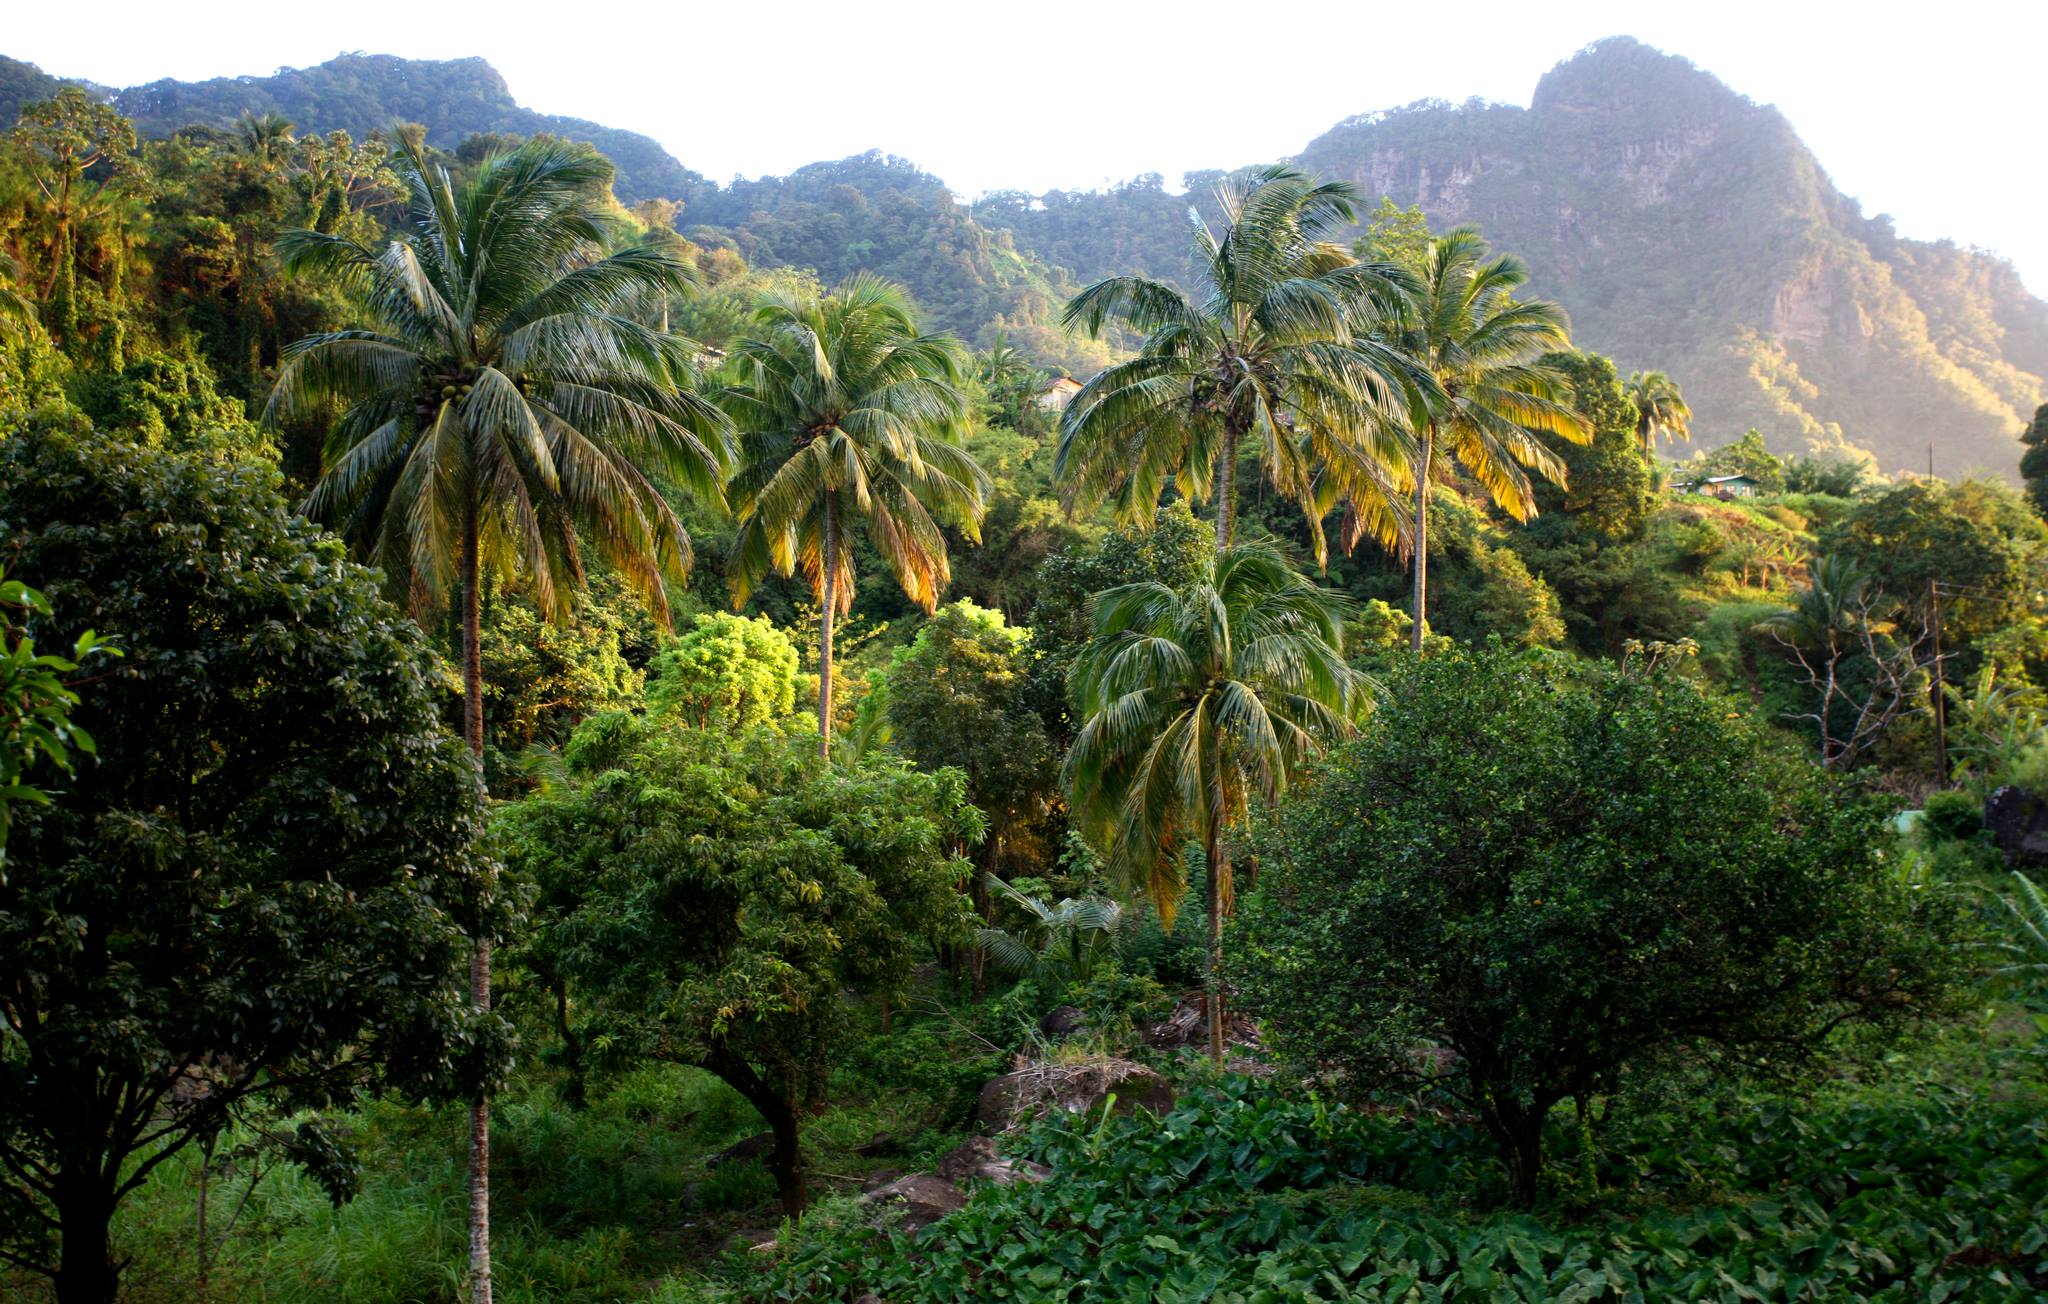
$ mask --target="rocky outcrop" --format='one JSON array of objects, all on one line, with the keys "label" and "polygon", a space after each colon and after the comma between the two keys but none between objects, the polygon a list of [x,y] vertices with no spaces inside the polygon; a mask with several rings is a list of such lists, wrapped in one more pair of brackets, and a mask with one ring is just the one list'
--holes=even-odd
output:
[{"label": "rocky outcrop", "polygon": [[1994,791],[1985,806],[1984,823],[1994,842],[2002,851],[2009,866],[2017,868],[2048,868],[2048,801],[2025,789],[2006,785]]},{"label": "rocky outcrop", "polygon": [[914,1173],[896,1179],[865,1194],[861,1199],[870,1203],[899,1206],[903,1210],[902,1227],[913,1230],[921,1229],[964,1206],[967,1197],[958,1185],[934,1174]]},{"label": "rocky outcrop", "polygon": [[1011,1159],[999,1154],[993,1141],[987,1137],[973,1137],[941,1158],[936,1166],[937,1176],[960,1185],[982,1180],[1005,1186],[1020,1182],[1041,1182],[1052,1173],[1047,1166],[1028,1159]]},{"label": "rocky outcrop", "polygon": [[1156,1071],[1126,1059],[1106,1057],[1072,1064],[1037,1064],[991,1079],[982,1089],[976,1112],[976,1123],[987,1133],[1003,1132],[1049,1109],[1077,1115],[1100,1110],[1112,1092],[1116,1096],[1115,1112],[1125,1115],[1141,1108],[1158,1115],[1170,1111],[1176,1098],[1172,1087]]},{"label": "rocky outcrop", "polygon": [[1059,1040],[1082,1030],[1087,1026],[1086,1015],[1078,1008],[1071,1005],[1061,1005],[1042,1016],[1038,1023],[1039,1034],[1049,1040]]},{"label": "rocky outcrop", "polygon": [[1044,1181],[1052,1170],[1032,1160],[1004,1158],[989,1138],[976,1136],[949,1152],[938,1161],[935,1172],[910,1174],[880,1173],[871,1178],[862,1199],[867,1203],[898,1206],[903,1210],[902,1225],[911,1230],[920,1229],[964,1206],[967,1196],[965,1188],[980,1180],[1000,1185]]}]

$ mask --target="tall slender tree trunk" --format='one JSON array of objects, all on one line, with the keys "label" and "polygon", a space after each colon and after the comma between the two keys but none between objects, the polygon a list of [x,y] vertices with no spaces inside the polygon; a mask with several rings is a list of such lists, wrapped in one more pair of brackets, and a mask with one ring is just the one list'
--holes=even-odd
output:
[{"label": "tall slender tree trunk", "polygon": [[1419,656],[1423,649],[1426,630],[1427,571],[1428,567],[1427,536],[1427,513],[1433,452],[1434,428],[1432,424],[1425,433],[1416,494],[1415,523],[1413,542],[1414,553],[1411,648]]},{"label": "tall slender tree trunk", "polygon": [[[468,1170],[469,1304],[492,1304],[490,1243],[489,1130],[489,1097],[481,1090],[471,1103]],[[481,772],[483,755],[483,727],[480,640],[479,539],[478,505],[472,496],[464,513],[461,561],[462,569],[464,707],[464,734]],[[480,937],[471,958],[471,997],[478,1010],[487,1011],[491,1004],[491,947],[488,937]]]},{"label": "tall slender tree trunk", "polygon": [[821,538],[822,594],[819,697],[819,754],[822,759],[829,759],[833,715],[833,637],[837,603],[836,580],[837,543],[836,532],[836,505],[833,495],[828,493],[824,501]]},{"label": "tall slender tree trunk", "polygon": [[1229,867],[1225,859],[1220,831],[1212,825],[1205,839],[1209,955],[1207,995],[1210,1050],[1213,1067],[1220,1071],[1224,1062],[1224,1038],[1225,1018],[1222,967],[1223,944],[1222,933],[1225,904],[1224,897],[1229,878]]},{"label": "tall slender tree trunk", "polygon": [[1216,540],[1218,555],[1228,550],[1233,540],[1236,518],[1235,490],[1237,453],[1239,434],[1235,421],[1226,422],[1224,442],[1217,473],[1217,494],[1218,498]]}]

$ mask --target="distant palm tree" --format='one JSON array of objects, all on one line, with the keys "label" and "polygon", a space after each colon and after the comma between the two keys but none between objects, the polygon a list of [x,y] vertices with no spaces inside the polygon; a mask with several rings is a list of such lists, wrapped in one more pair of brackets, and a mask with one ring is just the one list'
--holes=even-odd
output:
[{"label": "distant palm tree", "polygon": [[1326,744],[1348,733],[1363,699],[1364,682],[1342,659],[1341,630],[1348,603],[1340,594],[1317,588],[1266,545],[1236,545],[1215,555],[1205,576],[1181,589],[1150,581],[1109,589],[1095,598],[1093,639],[1072,670],[1072,688],[1083,724],[1066,763],[1064,776],[1079,825],[1127,891],[1147,891],[1169,927],[1184,889],[1179,857],[1188,842],[1199,841],[1205,857],[1210,954],[1209,1015],[1212,1060],[1221,1065],[1224,1027],[1220,986],[1222,921],[1232,906],[1232,876],[1223,838],[1254,796],[1271,803]]},{"label": "distant palm tree", "polygon": [[[479,583],[485,567],[523,574],[539,606],[552,617],[566,617],[583,574],[578,526],[665,624],[665,581],[682,579],[690,560],[689,542],[662,492],[663,482],[716,503],[730,448],[729,424],[719,409],[688,391],[694,345],[634,323],[612,309],[647,288],[680,290],[692,283],[689,269],[660,251],[637,248],[605,256],[601,202],[611,165],[587,149],[542,140],[485,161],[458,187],[411,138],[400,143],[396,166],[410,192],[409,223],[382,249],[311,231],[286,232],[278,242],[288,268],[330,270],[363,289],[377,316],[375,327],[312,335],[289,347],[265,416],[274,421],[339,405],[322,476],[305,505],[306,514],[333,527],[421,613],[461,605],[466,740],[481,758],[483,733],[479,636]],[[487,1303],[491,1294],[488,1225],[488,1103],[473,1108],[471,1172],[471,1297]],[[473,997],[481,1007],[490,1000],[490,951],[483,942],[473,968]]]},{"label": "distant palm tree", "polygon": [[1043,384],[1043,375],[1008,338],[1006,334],[999,332],[988,348],[977,357],[975,369],[978,377],[1005,420],[1013,427],[1021,428],[1025,424],[1031,410],[1029,406],[1038,395],[1034,392]]},{"label": "distant palm tree", "polygon": [[1565,465],[1536,435],[1543,431],[1581,444],[1592,438],[1591,426],[1569,403],[1569,383],[1561,375],[1535,362],[1544,353],[1569,346],[1563,309],[1546,300],[1516,301],[1511,295],[1528,277],[1526,265],[1512,254],[1493,258],[1475,226],[1461,226],[1431,240],[1424,254],[1420,289],[1398,333],[1399,345],[1434,377],[1439,393],[1414,393],[1411,420],[1418,439],[1412,523],[1413,577],[1412,649],[1420,654],[1426,631],[1428,502],[1432,483],[1447,479],[1460,464],[1504,511],[1523,521],[1536,513],[1534,489],[1524,467],[1563,485]]},{"label": "distant palm tree", "polygon": [[984,879],[991,893],[1004,898],[1031,918],[1023,935],[992,927],[977,929],[977,945],[997,968],[1009,974],[1046,976],[1061,982],[1088,982],[1097,970],[1099,961],[1114,950],[1123,910],[1116,901],[1100,897],[1063,898],[1055,905],[1026,894],[992,873]]},{"label": "distant palm tree", "polygon": [[236,128],[243,151],[266,162],[276,162],[293,139],[296,124],[282,115],[272,111],[259,115],[245,111],[237,121]]},{"label": "distant palm tree", "polygon": [[968,357],[951,335],[921,333],[902,289],[863,272],[826,297],[804,292],[770,294],[755,313],[755,333],[736,346],[729,364],[737,375],[720,400],[742,430],[739,466],[728,488],[741,522],[731,561],[734,606],[743,605],[753,587],[772,570],[787,576],[800,566],[820,601],[819,753],[828,757],[833,730],[832,643],[835,618],[850,609],[854,595],[854,534],[862,529],[909,597],[930,612],[951,578],[942,524],[952,523],[976,541],[990,481],[961,445],[967,403],[959,388]]},{"label": "distant palm tree", "polygon": [[1357,324],[1394,308],[1414,283],[1411,274],[1391,264],[1361,263],[1325,236],[1355,218],[1356,189],[1347,183],[1317,183],[1293,168],[1277,165],[1240,171],[1218,190],[1225,223],[1219,235],[1191,211],[1196,294],[1191,298],[1168,283],[1137,275],[1115,276],[1088,286],[1068,304],[1063,318],[1097,335],[1113,320],[1145,334],[1138,356],[1101,372],[1074,397],[1063,413],[1054,474],[1068,491],[1107,496],[1124,520],[1149,522],[1170,476],[1190,498],[1218,494],[1216,547],[1227,551],[1234,539],[1237,461],[1241,442],[1252,439],[1273,486],[1303,506],[1321,557],[1321,517],[1340,499],[1353,507],[1352,538],[1367,532],[1391,545],[1398,539],[1401,513],[1394,509],[1407,452],[1399,410],[1405,389],[1435,389],[1400,353]]},{"label": "distant palm tree", "polygon": [[1690,440],[1692,412],[1683,397],[1680,386],[1661,370],[1633,371],[1624,383],[1625,393],[1638,409],[1637,434],[1646,458],[1654,453],[1656,440],[1660,435],[1676,440]]}]

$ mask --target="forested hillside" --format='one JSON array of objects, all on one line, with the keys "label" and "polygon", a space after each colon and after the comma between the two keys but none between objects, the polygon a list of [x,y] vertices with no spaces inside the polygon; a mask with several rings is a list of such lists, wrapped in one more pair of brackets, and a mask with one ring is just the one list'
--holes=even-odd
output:
[{"label": "forested hillside", "polygon": [[[1487,236],[1276,160],[1204,179],[1222,234],[1182,263],[1164,187],[965,208],[913,164],[874,153],[764,181],[620,203],[612,161],[583,141],[495,132],[420,128],[301,130],[277,107],[147,136],[105,94],[11,66],[5,84],[32,98],[0,139],[0,1304],[919,1304],[1141,1301],[2041,1300],[2048,1277],[2048,403],[2034,413],[2013,484],[1891,475],[1705,428],[1673,377],[1585,349],[1537,272]],[[1093,235],[1156,275],[1080,284]]]},{"label": "forested hillside", "polygon": [[[145,136],[167,136],[184,126],[231,127],[245,114],[279,113],[306,131],[344,130],[360,137],[404,121],[426,126],[431,143],[452,149],[472,134],[520,136],[549,133],[594,145],[617,166],[617,194],[628,203],[651,197],[686,197],[707,183],[645,135],[579,119],[538,113],[518,105],[500,74],[483,58],[427,61],[351,52],[309,69],[282,69],[272,76],[223,77],[195,84],[168,79],[119,90],[95,87]],[[60,82],[33,66],[0,56],[0,119],[11,123],[21,104],[48,97]]]},{"label": "forested hillside", "polygon": [[[2024,416],[2048,394],[2048,304],[2028,293],[2006,261],[1947,243],[1906,240],[1837,191],[1781,113],[1751,102],[1688,62],[1619,37],[1578,52],[1539,81],[1529,106],[1429,101],[1347,120],[1306,145],[1303,165],[1422,210],[1440,227],[1471,220],[1532,263],[1535,288],[1566,306],[1579,339],[1628,368],[1659,366],[1685,384],[1701,429],[1728,439],[1753,426],[1777,452],[1870,452],[1884,472],[1924,467],[1930,441],[1943,473],[2007,470]],[[1188,174],[1185,197],[1151,174],[1103,192],[998,192],[962,205],[941,179],[879,151],[724,188],[692,171],[644,135],[521,109],[500,76],[481,59],[428,62],[348,54],[313,68],[191,84],[167,80],[104,94],[148,136],[275,111],[307,130],[365,133],[405,120],[425,124],[431,142],[452,150],[470,135],[553,133],[594,144],[617,164],[619,198],[681,200],[680,225],[701,241],[722,234],[757,264],[815,268],[829,281],[863,268],[904,281],[941,325],[978,339],[1003,329],[1043,363],[1091,371],[1107,356],[1053,330],[1053,305],[1076,283],[1131,269],[1176,280],[1184,269],[1188,200],[1204,201],[1220,172]],[[58,83],[30,65],[0,59],[0,119]]]}]

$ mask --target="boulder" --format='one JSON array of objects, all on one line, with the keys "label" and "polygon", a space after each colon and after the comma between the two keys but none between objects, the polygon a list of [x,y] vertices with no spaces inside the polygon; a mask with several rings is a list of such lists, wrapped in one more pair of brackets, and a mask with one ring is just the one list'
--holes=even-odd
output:
[{"label": "boulder", "polygon": [[1040,1063],[990,1080],[981,1091],[976,1113],[977,1124],[988,1133],[1005,1131],[1041,1111],[1054,1108],[1077,1114],[1098,1111],[1112,1091],[1116,1096],[1115,1111],[1122,1114],[1142,1108],[1159,1115],[1171,1110],[1176,1097],[1171,1086],[1154,1070],[1125,1059],[1107,1057],[1071,1064]]},{"label": "boulder", "polygon": [[1057,1040],[1071,1035],[1083,1029],[1086,1025],[1085,1015],[1079,1008],[1069,1005],[1062,1005],[1049,1012],[1039,1020],[1038,1027],[1040,1034],[1049,1040]]},{"label": "boulder", "polygon": [[966,1197],[957,1185],[933,1174],[913,1173],[863,1194],[863,1202],[900,1205],[903,1209],[902,1226],[912,1230],[922,1228],[963,1207]]},{"label": "boulder", "polygon": [[863,1181],[863,1191],[871,1193],[901,1178],[903,1174],[900,1169],[883,1169],[868,1175]]},{"label": "boulder", "polygon": [[986,1137],[973,1137],[943,1156],[936,1165],[937,1176],[961,1186],[973,1180],[987,1180],[1002,1186],[1020,1181],[1041,1182],[1049,1176],[1051,1170],[1044,1165],[1027,1159],[1010,1159],[999,1154],[993,1141]]},{"label": "boulder", "polygon": [[900,1153],[902,1148],[900,1143],[888,1133],[877,1133],[870,1141],[856,1149],[856,1155],[865,1158],[875,1158]]},{"label": "boulder", "polygon": [[2004,855],[2008,866],[2019,868],[2048,868],[2048,802],[2028,790],[2007,785],[1994,791],[1985,806],[1984,825]]},{"label": "boulder", "polygon": [[763,1132],[747,1138],[714,1154],[707,1162],[707,1168],[716,1169],[727,1164],[762,1159],[773,1149],[774,1139],[772,1133]]}]

